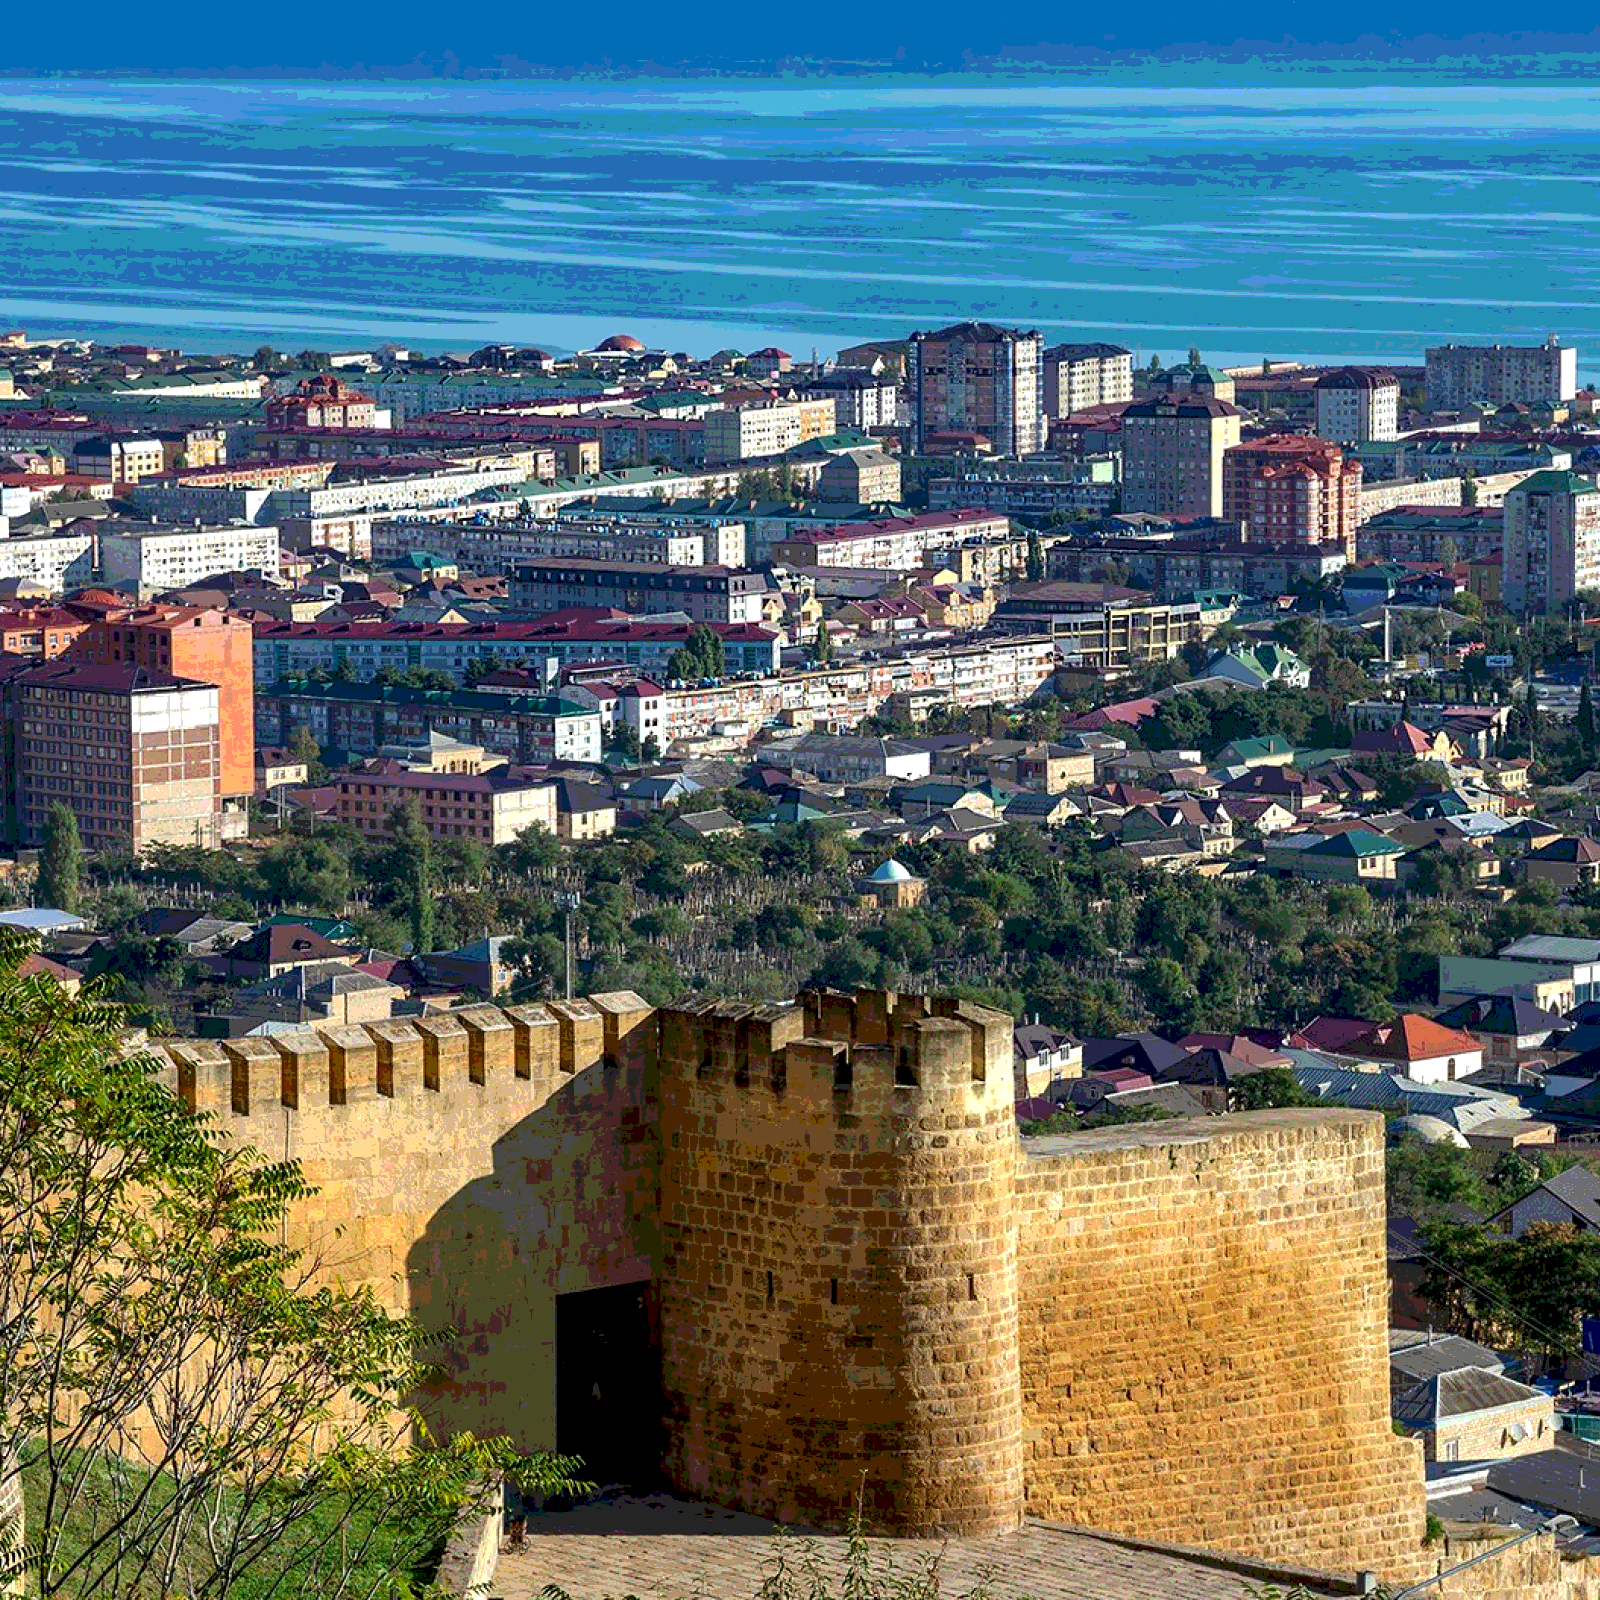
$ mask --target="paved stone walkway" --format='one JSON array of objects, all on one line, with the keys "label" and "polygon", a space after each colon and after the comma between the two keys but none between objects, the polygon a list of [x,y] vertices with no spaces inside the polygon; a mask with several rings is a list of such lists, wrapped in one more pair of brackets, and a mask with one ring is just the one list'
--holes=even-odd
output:
[{"label": "paved stone walkway", "polygon": [[[534,1600],[552,1583],[574,1600],[756,1600],[764,1576],[771,1571],[775,1530],[770,1522],[661,1495],[603,1500],[568,1511],[531,1516],[523,1548],[503,1554],[492,1592],[505,1600]],[[1169,1553],[1129,1548],[1083,1534],[1032,1524],[1013,1534],[936,1545],[885,1540],[869,1541],[906,1576],[922,1562],[938,1557],[939,1593],[947,1600],[961,1600],[986,1580],[992,1600],[1242,1600],[1261,1583]],[[814,1536],[831,1595],[837,1597],[845,1542],[840,1536]],[[804,1580],[796,1588],[797,1600],[812,1600]]]}]

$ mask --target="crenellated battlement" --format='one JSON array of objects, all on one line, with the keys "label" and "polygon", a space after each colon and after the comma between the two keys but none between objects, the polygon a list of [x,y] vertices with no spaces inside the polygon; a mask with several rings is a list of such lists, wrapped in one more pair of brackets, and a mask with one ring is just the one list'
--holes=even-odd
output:
[{"label": "crenellated battlement", "polygon": [[935,1103],[951,1108],[1009,1110],[1011,1103],[1012,1022],[1010,1017],[967,1002],[865,990],[852,994],[818,990],[803,992],[794,1006],[762,1006],[707,1000],[662,1010],[659,1019],[662,1076],[722,1091],[731,1088],[774,1102],[859,1116],[884,1111],[925,1112]]},{"label": "crenellated battlement", "polygon": [[526,1083],[528,1100],[538,1102],[590,1068],[645,1070],[655,1054],[655,1009],[627,991],[541,1005],[475,1005],[429,1016],[346,1025],[319,1025],[270,1035],[221,1040],[165,1041],[151,1046],[168,1084],[191,1109],[225,1120],[289,1111],[304,1112],[377,1100],[407,1101],[424,1094],[453,1095],[483,1088],[502,1079]]},{"label": "crenellated battlement", "polygon": [[[860,1503],[877,1529],[915,1535],[996,1533],[1032,1513],[1125,1533],[1328,1567],[1349,1559],[1408,1579],[1426,1566],[1420,1453],[1391,1434],[1384,1350],[1382,1127],[1375,1116],[1325,1109],[1162,1123],[1045,1142],[1017,1138],[1011,1017],[956,998],[814,990],[778,1006],[706,998],[658,1010],[630,991],[224,1040],[166,1040],[153,1047],[176,1094],[237,1138],[303,1166],[312,1192],[294,1208],[286,1238],[322,1271],[451,1336],[428,1407],[436,1431],[510,1432],[526,1450],[558,1447],[563,1405],[598,1437],[632,1429],[659,1403],[666,1479],[683,1492],[815,1527],[839,1526]],[[661,1386],[605,1416],[585,1412],[583,1396],[615,1393],[616,1353],[561,1334],[559,1309],[598,1289],[641,1290]],[[557,1365],[594,1361],[605,1382],[558,1385]]]},{"label": "crenellated battlement", "polygon": [[793,1005],[761,1005],[706,999],[658,1011],[629,990],[541,1004],[471,1006],[427,1016],[345,1025],[315,1025],[266,1036],[166,1041],[152,1047],[173,1089],[192,1109],[224,1119],[464,1091],[506,1077],[527,1082],[530,1098],[541,1098],[592,1067],[645,1069],[659,1062],[663,1073],[698,1084],[731,1087],[759,1096],[856,1115],[950,1101],[968,1110],[1010,1105],[1011,1018],[965,1001],[867,990],[851,993],[805,991]]}]

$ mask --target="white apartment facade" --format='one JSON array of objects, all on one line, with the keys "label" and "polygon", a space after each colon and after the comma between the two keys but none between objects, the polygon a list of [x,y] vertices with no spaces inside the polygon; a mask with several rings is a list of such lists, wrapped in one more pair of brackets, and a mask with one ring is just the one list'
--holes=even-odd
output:
[{"label": "white apartment facade", "polygon": [[1132,353],[1125,348],[1099,342],[1055,345],[1044,352],[1044,395],[1046,416],[1061,419],[1091,406],[1130,402],[1133,398]]},{"label": "white apartment facade", "polygon": [[1315,437],[1343,445],[1365,442],[1394,440],[1398,435],[1399,382],[1392,373],[1349,367],[1325,374],[1316,382],[1315,392]]},{"label": "white apartment facade", "polygon": [[145,527],[124,524],[102,529],[99,535],[101,575],[106,582],[136,584],[141,593],[186,587],[221,572],[257,572],[276,577],[280,568],[278,528],[246,524],[206,527]]},{"label": "white apartment facade", "polygon": [[738,461],[781,454],[815,438],[820,438],[837,431],[835,401],[830,395],[802,399],[761,401],[752,404],[709,411],[703,419],[705,460],[712,463]]},{"label": "white apartment facade", "polygon": [[97,565],[95,534],[81,532],[59,532],[22,535],[0,539],[0,580],[35,581],[55,593],[91,584]]},{"label": "white apartment facade", "polygon": [[639,726],[640,738],[653,731],[664,753],[676,740],[703,737],[730,726],[754,729],[774,721],[799,730],[843,731],[892,703],[916,716],[918,708],[936,706],[1021,705],[1054,675],[1059,661],[1055,641],[1045,636],[1020,636],[979,645],[950,647],[761,679],[733,680],[708,688],[663,689],[641,701],[625,690],[618,703],[618,716],[627,722],[648,715],[650,727]]}]

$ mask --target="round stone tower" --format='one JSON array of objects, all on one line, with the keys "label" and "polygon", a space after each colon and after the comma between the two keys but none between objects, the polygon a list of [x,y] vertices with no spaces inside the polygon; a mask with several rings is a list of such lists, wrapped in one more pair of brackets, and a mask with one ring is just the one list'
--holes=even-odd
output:
[{"label": "round stone tower", "polygon": [[777,1519],[837,1528],[859,1507],[873,1529],[910,1536],[983,1534],[1017,1526],[1022,1512],[1023,1450],[1017,1319],[1016,1159],[1010,1019],[975,1006],[864,992],[853,997],[813,993],[791,1010],[708,1004],[661,1014],[662,1261],[661,1332],[670,1475],[680,1489]]}]

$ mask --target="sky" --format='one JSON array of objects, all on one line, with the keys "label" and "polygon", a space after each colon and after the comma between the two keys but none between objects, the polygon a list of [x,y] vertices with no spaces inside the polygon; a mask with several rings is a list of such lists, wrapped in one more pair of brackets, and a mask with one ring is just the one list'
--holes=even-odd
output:
[{"label": "sky", "polygon": [[[411,0],[355,0],[307,11],[233,7],[208,8],[201,23],[153,21],[151,10],[116,0],[80,0],[69,35],[55,28],[12,29],[5,68],[11,72],[92,71],[262,72],[269,69],[361,71],[419,62],[436,71],[491,66],[509,59],[549,68],[693,61],[756,64],[797,56],[828,60],[873,60],[958,67],[966,60],[1016,53],[1066,60],[1076,51],[1152,51],[1193,44],[1197,51],[1316,53],[1335,46],[1381,62],[1421,40],[1421,54],[1432,54],[1441,31],[1475,54],[1523,53],[1555,44],[1600,51],[1600,29],[1586,35],[1508,35],[1502,0],[1461,0],[1446,11],[1360,0],[1318,10],[1308,25],[1280,0],[1240,0],[1207,16],[1168,0],[1132,7],[1063,7],[1058,0],[1016,0],[995,32],[982,9],[899,0],[816,10],[751,6],[747,0],[692,0],[686,4],[620,0],[603,7],[528,4],[528,0],[481,0],[466,9]],[[1286,37],[1286,19],[1296,23],[1298,38]]]}]

